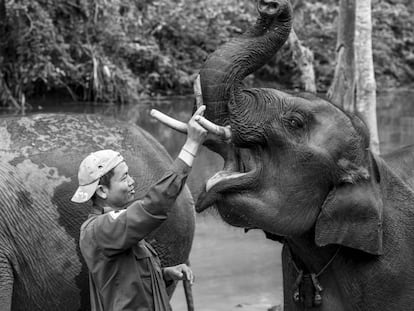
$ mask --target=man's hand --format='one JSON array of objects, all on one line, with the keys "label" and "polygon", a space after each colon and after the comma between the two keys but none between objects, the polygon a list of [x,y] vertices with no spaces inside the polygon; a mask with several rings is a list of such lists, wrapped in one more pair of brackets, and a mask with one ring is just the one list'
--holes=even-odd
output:
[{"label": "man's hand", "polygon": [[203,143],[207,136],[208,132],[200,123],[196,121],[199,117],[203,115],[206,107],[201,105],[194,114],[187,124],[187,139],[183,147],[188,151],[190,151],[194,156],[198,154],[197,153],[199,148]]},{"label": "man's hand", "polygon": [[[194,155],[196,155],[199,147],[205,140],[210,140],[218,142],[220,141],[226,143],[231,142],[231,131],[230,126],[221,126],[217,125],[203,117],[204,112],[206,108],[203,104],[202,92],[200,82],[200,76],[198,75],[193,85],[196,102],[197,110],[187,124],[183,122],[174,119],[155,109],[151,109],[151,116],[166,125],[182,133],[187,133],[187,139],[185,149],[189,151]],[[193,124],[197,121],[199,125]]]},{"label": "man's hand", "polygon": [[164,278],[166,281],[175,280],[186,280],[190,281],[190,284],[193,284],[194,280],[194,276],[192,270],[185,264],[179,264],[179,265],[163,268],[163,274]]},{"label": "man's hand", "polygon": [[200,106],[194,114],[190,120],[187,125],[187,139],[178,156],[181,160],[185,162],[187,165],[191,167],[198,152],[199,148],[203,143],[207,136],[208,132],[200,123],[195,120],[195,119],[203,114],[206,106]]}]

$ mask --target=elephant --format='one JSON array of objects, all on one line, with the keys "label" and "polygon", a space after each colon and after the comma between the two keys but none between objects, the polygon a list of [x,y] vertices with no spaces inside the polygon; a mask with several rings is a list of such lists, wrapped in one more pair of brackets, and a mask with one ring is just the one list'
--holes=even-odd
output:
[{"label": "elephant", "polygon": [[[147,132],[134,124],[126,123],[107,117],[89,114],[37,114],[23,117],[8,117],[0,119],[0,199],[1,203],[0,210],[0,310],[5,311],[29,310],[34,311],[83,311],[90,310],[88,272],[78,246],[80,225],[86,220],[91,204],[73,204],[70,199],[77,187],[77,173],[81,160],[91,152],[101,149],[112,149],[120,152],[124,157],[136,184],[136,198],[142,197],[153,183],[163,175],[172,161],[166,150]],[[187,261],[193,240],[195,221],[194,201],[186,185],[172,209],[168,219],[152,234],[146,238],[156,249],[163,265],[171,266]]]},{"label": "elephant", "polygon": [[370,134],[365,122],[355,113],[348,113],[325,98],[311,93],[287,91],[269,88],[247,88],[243,86],[244,78],[258,69],[276,53],[285,42],[291,30],[292,10],[288,0],[257,0],[259,16],[256,23],[242,35],[228,41],[209,56],[200,71],[203,104],[207,106],[203,116],[223,130],[229,129],[231,134],[211,139],[204,144],[224,158],[224,168],[208,180],[196,203],[196,211],[200,212],[213,206],[225,222],[236,227],[263,230],[267,236],[283,243],[282,260],[285,310],[357,311],[412,310],[414,303],[414,196],[411,177],[402,178],[397,171],[399,159],[406,158],[412,172],[413,147],[390,158],[391,166],[380,156],[370,151]]}]

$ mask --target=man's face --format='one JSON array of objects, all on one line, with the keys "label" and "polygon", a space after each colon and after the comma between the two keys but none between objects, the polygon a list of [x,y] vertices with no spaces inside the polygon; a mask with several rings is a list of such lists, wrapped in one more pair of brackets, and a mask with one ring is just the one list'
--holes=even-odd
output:
[{"label": "man's face", "polygon": [[129,175],[127,163],[122,162],[114,168],[114,174],[110,181],[110,187],[106,189],[107,191],[107,195],[106,202],[111,206],[120,208],[134,199],[134,193],[135,195],[134,186],[134,179]]}]

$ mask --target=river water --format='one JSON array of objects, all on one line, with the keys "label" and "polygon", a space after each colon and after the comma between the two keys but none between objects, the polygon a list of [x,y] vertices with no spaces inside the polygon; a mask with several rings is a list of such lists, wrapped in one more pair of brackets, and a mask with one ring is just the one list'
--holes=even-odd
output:
[{"label": "river water", "polygon": [[[195,237],[190,259],[196,279],[193,289],[196,311],[265,310],[282,302],[281,244],[264,239],[264,234],[257,230],[246,233],[241,229],[234,228],[224,224],[212,211],[197,216]],[[184,97],[167,99],[154,99],[145,104],[120,108],[109,106],[105,108],[74,104],[68,105],[55,99],[52,106],[42,101],[33,104],[35,109],[44,112],[91,112],[114,116],[121,121],[135,122],[150,132],[163,144],[173,157],[177,155],[184,141],[184,136],[169,129],[149,117],[149,109],[155,108],[183,121],[188,121],[192,110],[192,99]],[[385,153],[405,145],[414,144],[414,92],[397,90],[381,93],[378,97],[378,123],[381,152]],[[187,183],[196,199],[204,181],[222,167],[222,160],[204,147],[197,159]],[[182,288],[180,284],[172,300],[173,309],[177,311],[186,310],[185,300]]]}]

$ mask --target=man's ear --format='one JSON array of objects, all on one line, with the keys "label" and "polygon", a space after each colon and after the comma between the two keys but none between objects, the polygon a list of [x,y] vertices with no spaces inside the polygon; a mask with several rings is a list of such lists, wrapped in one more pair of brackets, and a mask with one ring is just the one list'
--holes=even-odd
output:
[{"label": "man's ear", "polygon": [[102,199],[106,199],[107,197],[107,193],[108,189],[107,187],[102,185],[98,185],[96,192],[95,190],[96,195]]}]

